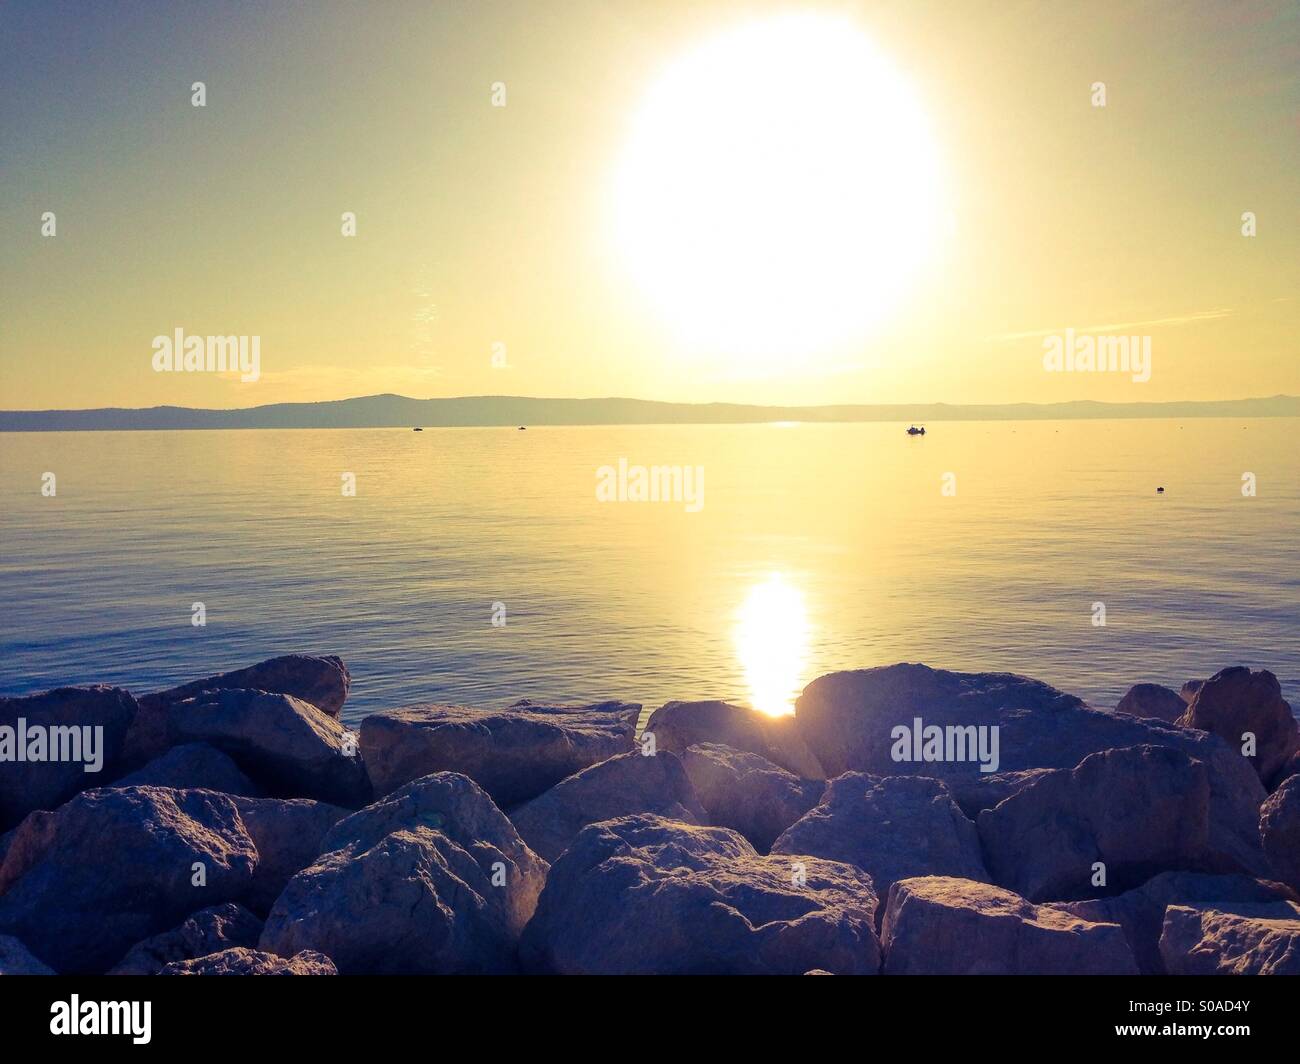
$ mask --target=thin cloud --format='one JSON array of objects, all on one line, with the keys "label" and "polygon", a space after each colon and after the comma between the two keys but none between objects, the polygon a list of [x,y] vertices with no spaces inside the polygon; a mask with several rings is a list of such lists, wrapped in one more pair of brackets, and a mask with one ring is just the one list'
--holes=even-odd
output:
[{"label": "thin cloud", "polygon": [[1235,312],[1230,308],[1219,308],[1185,315],[1161,318],[1083,326],[1074,325],[1031,331],[997,334],[986,338],[986,342],[1005,342],[1060,334],[1068,327],[1076,333],[1100,333],[1119,332],[1141,327],[1177,326],[1224,318]]},{"label": "thin cloud", "polygon": [[[318,396],[335,395],[347,396],[382,391],[418,390],[428,386],[441,376],[441,370],[435,366],[414,366],[398,364],[352,367],[333,365],[310,364],[291,367],[278,371],[263,370],[257,383],[260,399],[268,392],[275,392],[277,399],[281,393],[296,401],[306,395]],[[245,391],[250,385],[240,381],[239,373],[221,374],[222,381]]]}]

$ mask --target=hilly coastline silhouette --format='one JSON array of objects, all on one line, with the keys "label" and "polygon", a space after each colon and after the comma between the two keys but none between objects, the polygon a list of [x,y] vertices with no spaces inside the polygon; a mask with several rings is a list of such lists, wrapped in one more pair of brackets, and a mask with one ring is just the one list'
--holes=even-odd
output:
[{"label": "hilly coastline silhouette", "polygon": [[1087,401],[999,404],[852,404],[809,406],[770,406],[723,403],[689,404],[625,398],[545,398],[506,396],[476,396],[418,399],[391,393],[326,402],[282,403],[235,409],[207,409],[172,406],[62,410],[0,411],[0,431],[263,429],[289,428],[476,427],[534,425],[735,424],[791,421],[828,422],[1109,419],[1122,418],[1300,417],[1300,397],[1286,396],[1209,401],[1115,403]]}]

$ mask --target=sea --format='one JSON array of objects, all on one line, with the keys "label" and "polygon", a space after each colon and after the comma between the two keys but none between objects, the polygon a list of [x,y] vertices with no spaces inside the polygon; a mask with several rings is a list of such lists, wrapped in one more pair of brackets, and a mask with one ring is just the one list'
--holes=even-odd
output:
[{"label": "sea", "polygon": [[499,708],[518,699],[638,701],[647,713],[668,700],[721,698],[788,713],[802,687],[822,673],[908,661],[957,670],[1014,672],[1040,679],[1108,709],[1137,681],[1177,686],[1235,663],[1273,670],[1294,708],[1300,701],[1300,419],[1173,419],[931,423],[916,437],[898,423],[204,431],[0,433],[0,695],[94,682],[121,685],[140,694],[292,651],[342,656],[354,680],[344,719],[421,701]]}]

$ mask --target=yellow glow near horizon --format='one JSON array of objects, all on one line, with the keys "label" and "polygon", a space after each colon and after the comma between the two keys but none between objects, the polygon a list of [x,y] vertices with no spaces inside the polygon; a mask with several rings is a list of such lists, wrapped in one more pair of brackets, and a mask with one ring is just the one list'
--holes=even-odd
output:
[{"label": "yellow glow near horizon", "polygon": [[614,229],[619,249],[643,292],[689,345],[718,353],[733,368],[817,354],[862,337],[892,308],[934,249],[946,214],[941,190],[939,157],[924,114],[909,86],[867,36],[849,20],[824,14],[797,13],[755,21],[708,39],[669,66],[643,102],[615,176]]},{"label": "yellow glow near horizon", "polygon": [[773,716],[786,715],[794,712],[792,697],[802,679],[809,646],[810,627],[803,595],[777,572],[765,581],[753,587],[737,612],[737,622],[733,632],[735,648],[750,690],[750,699],[755,709]]},{"label": "yellow glow near horizon", "polygon": [[[200,4],[162,20],[150,5],[6,5],[0,23],[22,45],[0,69],[5,161],[0,212],[0,409],[243,407],[396,393],[417,398],[496,395],[778,405],[1190,401],[1300,393],[1300,228],[1296,224],[1294,4],[1237,4],[1043,5],[910,2],[672,0],[387,4],[384,19],[358,19],[352,3],[242,5],[229,33],[214,34]],[[179,326],[194,334],[262,336],[260,380],[152,370],[150,340]],[[1044,336],[1109,330],[1152,336],[1154,371],[1146,384],[1121,373],[1044,372]],[[88,66],[66,41],[106,23],[114,50]],[[208,109],[192,108],[184,91],[201,76],[209,87]],[[232,163],[221,180],[175,180],[212,171],[215,159]],[[491,84],[508,84],[508,107],[492,107]],[[57,213],[57,236],[41,236],[44,211]],[[357,214],[356,237],[341,234],[343,211]],[[1108,106],[1093,106],[1096,80],[1108,83]],[[1243,211],[1258,217],[1257,237],[1242,234]]]}]

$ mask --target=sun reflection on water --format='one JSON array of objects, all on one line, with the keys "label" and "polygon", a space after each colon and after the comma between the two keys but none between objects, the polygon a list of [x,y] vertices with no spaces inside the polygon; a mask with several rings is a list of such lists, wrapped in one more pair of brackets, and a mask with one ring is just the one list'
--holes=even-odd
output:
[{"label": "sun reflection on water", "polygon": [[734,632],[735,649],[750,691],[750,701],[757,710],[776,716],[794,713],[793,698],[802,680],[809,647],[810,628],[803,594],[779,573],[775,573],[753,587],[737,611]]}]

